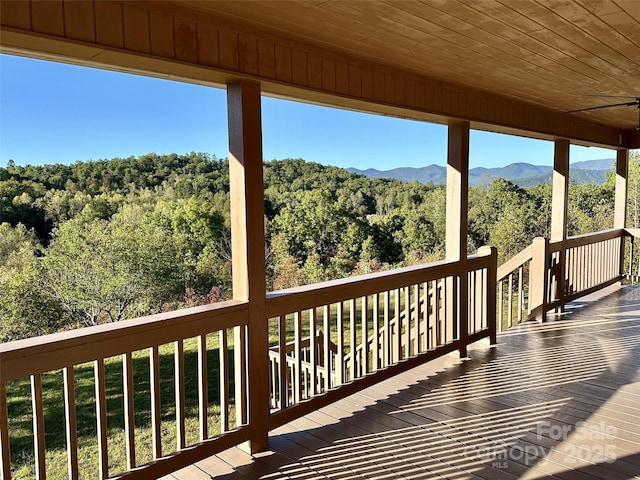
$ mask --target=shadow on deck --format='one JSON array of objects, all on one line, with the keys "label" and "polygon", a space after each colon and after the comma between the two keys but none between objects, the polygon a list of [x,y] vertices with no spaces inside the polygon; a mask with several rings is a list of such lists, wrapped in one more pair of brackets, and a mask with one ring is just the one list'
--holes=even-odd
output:
[{"label": "shadow on deck", "polygon": [[640,479],[640,288],[624,287],[571,304],[564,315],[551,315],[548,324],[526,323],[499,334],[497,348],[488,348],[485,341],[469,351],[469,358],[460,360],[455,353],[397,376],[279,428],[270,434],[270,451],[251,457],[237,447],[202,461],[165,478],[170,479],[343,479],[515,479],[559,478],[564,479]]}]

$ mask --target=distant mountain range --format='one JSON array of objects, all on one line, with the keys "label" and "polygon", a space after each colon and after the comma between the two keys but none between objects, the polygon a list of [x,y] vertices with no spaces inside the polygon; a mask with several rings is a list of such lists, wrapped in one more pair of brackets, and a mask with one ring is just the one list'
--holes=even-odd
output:
[{"label": "distant mountain range", "polygon": [[[469,170],[469,185],[474,186],[485,186],[489,184],[496,178],[501,178],[510,180],[522,187],[532,186],[541,183],[551,183],[553,167],[544,165],[535,165],[519,162],[502,167],[494,168],[477,167]],[[362,174],[370,178],[391,178],[409,182],[416,181],[423,183],[433,182],[435,184],[442,184],[446,182],[446,167],[434,164],[421,168],[408,167],[402,167],[389,170],[382,170],[371,169],[361,170],[354,168],[346,169],[353,173]],[[570,181],[574,183],[592,183],[600,185],[606,181],[606,174],[613,169],[615,159],[602,159],[576,162],[570,165]]]}]

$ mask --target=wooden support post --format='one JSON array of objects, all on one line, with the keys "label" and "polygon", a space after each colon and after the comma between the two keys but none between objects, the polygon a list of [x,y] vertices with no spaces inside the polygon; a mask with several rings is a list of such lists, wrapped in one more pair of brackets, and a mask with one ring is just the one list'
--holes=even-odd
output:
[{"label": "wooden support post", "polygon": [[483,246],[478,251],[479,255],[491,255],[490,264],[487,274],[486,290],[485,294],[487,297],[486,305],[487,325],[489,330],[490,344],[495,345],[497,342],[497,320],[496,309],[497,273],[497,248],[492,246]]},{"label": "wooden support post", "polygon": [[567,218],[568,204],[569,168],[569,141],[564,139],[555,140],[552,200],[551,231],[550,242],[562,242],[562,247],[559,253],[558,263],[556,271],[556,296],[561,299],[566,295],[567,289],[567,281],[565,269],[566,259]]},{"label": "wooden support post", "polygon": [[548,240],[543,237],[537,237],[533,239],[532,248],[532,259],[530,267],[530,289],[529,293],[530,311],[530,317],[542,322],[546,321],[547,287],[548,259]]},{"label": "wooden support post", "polygon": [[628,149],[617,149],[616,169],[615,190],[614,228],[620,229],[626,227],[627,193],[628,165]]},{"label": "wooden support post", "polygon": [[[617,149],[616,167],[614,217],[614,221],[613,228],[621,229],[626,227],[627,200],[628,178],[628,149]],[[625,240],[623,236],[620,241],[619,266],[619,274],[624,275],[624,266]],[[629,238],[630,245],[630,266],[633,258],[633,236]],[[631,267],[628,274],[631,275]]]},{"label": "wooden support post", "polygon": [[[261,92],[259,83],[244,80],[228,84],[227,91],[230,154],[229,159],[230,181],[233,293],[234,299],[248,301],[248,389],[249,401],[248,410],[251,427],[250,448],[252,453],[266,450],[268,445],[269,386],[268,329],[266,313],[264,198],[261,119]],[[245,374],[240,364],[235,375]],[[238,363],[241,355],[234,355]]]},{"label": "wooden support post", "polygon": [[467,252],[468,206],[469,137],[469,122],[464,121],[449,121],[448,128],[447,180],[446,215],[446,259],[451,260],[456,260],[460,262],[458,278],[452,278],[452,284],[447,286],[447,306],[446,331],[453,334],[451,339],[456,338],[456,327],[458,328],[457,335],[462,341],[463,346],[460,350],[461,357],[466,357],[466,338],[468,334],[468,275],[466,266]]}]

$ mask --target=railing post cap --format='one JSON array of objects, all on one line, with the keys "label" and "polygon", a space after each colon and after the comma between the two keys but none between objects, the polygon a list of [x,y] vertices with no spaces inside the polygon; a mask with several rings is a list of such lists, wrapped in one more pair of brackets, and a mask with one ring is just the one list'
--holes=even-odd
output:
[{"label": "railing post cap", "polygon": [[487,255],[491,255],[495,253],[497,253],[497,247],[493,246],[485,245],[486,246],[481,246],[478,250],[478,254]]}]

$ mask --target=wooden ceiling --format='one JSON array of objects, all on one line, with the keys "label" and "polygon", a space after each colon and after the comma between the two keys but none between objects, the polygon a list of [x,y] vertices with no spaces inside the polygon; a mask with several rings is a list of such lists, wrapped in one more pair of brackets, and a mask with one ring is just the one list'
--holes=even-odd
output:
[{"label": "wooden ceiling", "polygon": [[[389,0],[385,1],[315,0],[258,1],[252,0],[195,0],[175,2],[172,9],[189,9],[191,14],[223,19],[245,29],[261,32],[432,78],[505,96],[559,112],[627,101],[619,98],[596,97],[591,95],[640,96],[640,0]],[[570,114],[613,127],[634,130],[638,125],[638,109],[634,107],[617,107]]]}]

